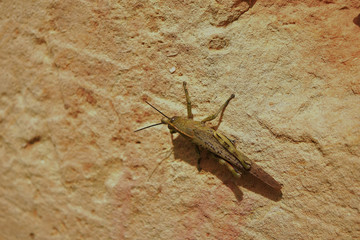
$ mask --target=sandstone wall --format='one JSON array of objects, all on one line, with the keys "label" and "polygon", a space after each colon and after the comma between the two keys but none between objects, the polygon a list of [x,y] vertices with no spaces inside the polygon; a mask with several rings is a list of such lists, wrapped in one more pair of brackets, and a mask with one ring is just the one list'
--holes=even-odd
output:
[{"label": "sandstone wall", "polygon": [[[0,8],[0,238],[5,240],[16,239],[294,239],[360,239],[360,2],[356,0],[254,1],[250,2],[233,0],[177,1],[93,1],[85,0],[23,1],[1,0]],[[194,106],[195,119],[200,119],[215,111],[232,93],[236,95],[224,113],[219,130],[236,140],[237,147],[282,184],[282,196],[262,184],[246,177],[237,180],[210,154],[203,153],[202,172],[198,172],[196,166],[197,157],[195,148],[183,138],[174,135],[173,142],[166,127],[160,126],[134,133],[135,129],[158,122],[162,117],[143,101],[148,100],[169,115],[186,115],[186,109],[182,81],[187,81]]]}]

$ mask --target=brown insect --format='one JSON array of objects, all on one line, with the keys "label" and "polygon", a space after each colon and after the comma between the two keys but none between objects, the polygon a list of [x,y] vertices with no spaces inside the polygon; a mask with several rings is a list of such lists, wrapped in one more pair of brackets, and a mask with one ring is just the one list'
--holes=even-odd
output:
[{"label": "brown insect", "polygon": [[154,124],[137,130],[135,132],[151,127],[162,124],[167,124],[171,134],[178,133],[190,140],[194,144],[199,155],[198,162],[198,169],[201,170],[200,165],[201,158],[200,155],[200,147],[204,148],[219,157],[219,162],[226,165],[235,177],[240,177],[242,173],[250,174],[257,178],[269,186],[277,190],[281,189],[282,185],[278,182],[253,161],[236,149],[232,140],[212,128],[205,125],[206,122],[213,120],[224,110],[229,103],[235,96],[233,93],[221,107],[220,107],[216,113],[211,115],[200,121],[193,120],[193,118],[191,102],[187,87],[186,82],[183,82],[187,105],[187,117],[173,116],[175,117],[170,118],[163,113],[148,102],[145,102],[165,117],[161,119],[161,123]]}]

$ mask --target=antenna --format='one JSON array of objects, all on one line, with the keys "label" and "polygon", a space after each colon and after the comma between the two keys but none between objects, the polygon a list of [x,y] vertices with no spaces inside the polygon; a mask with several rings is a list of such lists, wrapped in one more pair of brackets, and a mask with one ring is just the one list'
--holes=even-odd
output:
[{"label": "antenna", "polygon": [[149,103],[150,102],[145,101],[145,102],[157,111],[165,117],[169,119],[171,119],[159,110]]},{"label": "antenna", "polygon": [[148,128],[162,124],[164,123],[155,123],[157,124],[153,124],[149,126],[144,127],[134,131],[135,132],[137,132]]},{"label": "antenna", "polygon": [[[135,132],[137,132],[148,128],[162,124],[164,123],[161,122],[159,123],[153,124],[149,126],[144,127],[134,131]],[[155,107],[148,102],[146,100],[145,102],[161,114],[165,117],[169,119],[171,119]]]}]

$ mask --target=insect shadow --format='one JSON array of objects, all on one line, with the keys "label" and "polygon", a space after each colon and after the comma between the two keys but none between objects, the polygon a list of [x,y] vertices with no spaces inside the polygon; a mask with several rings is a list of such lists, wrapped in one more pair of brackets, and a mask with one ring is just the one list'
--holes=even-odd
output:
[{"label": "insect shadow", "polygon": [[[235,178],[231,173],[230,175],[227,167],[218,163],[218,158],[213,154],[208,151],[203,150],[201,153],[201,157],[204,159],[201,162],[201,166],[202,170],[198,174],[203,174],[207,172],[211,173],[219,179],[231,190],[238,201],[242,201],[243,197],[243,193],[240,188],[240,186],[263,196],[271,200],[276,201],[280,201],[282,197],[282,192],[274,189],[264,183],[260,180],[253,176],[249,174],[244,174],[239,178]],[[174,138],[172,138],[174,158],[179,159],[197,168],[197,154],[194,148],[192,143],[191,143],[181,135],[179,135]]]}]

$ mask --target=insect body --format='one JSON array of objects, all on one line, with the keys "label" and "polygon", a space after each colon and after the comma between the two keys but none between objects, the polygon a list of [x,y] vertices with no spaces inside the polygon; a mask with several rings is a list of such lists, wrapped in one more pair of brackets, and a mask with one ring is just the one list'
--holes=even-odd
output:
[{"label": "insect body", "polygon": [[[195,144],[197,152],[200,153],[200,147],[201,147],[211,152],[220,158],[220,163],[225,164],[236,177],[240,177],[242,173],[248,173],[254,176],[276,190],[280,190],[281,186],[278,182],[241,152],[237,150],[232,141],[222,134],[212,128],[205,125],[205,122],[210,121],[216,118],[220,112],[222,112],[228,104],[235,96],[233,93],[228,100],[221,106],[215,114],[209,116],[201,121],[194,121],[192,112],[191,103],[187,87],[185,82],[183,82],[187,105],[187,112],[188,117],[175,116],[171,118],[168,117],[153,106],[150,103],[146,102],[148,104],[164,116],[160,123],[136,130],[139,131],[156,125],[167,124],[170,131],[170,133],[179,133]],[[200,164],[201,158],[199,153],[198,163],[198,168],[200,171]]]}]

